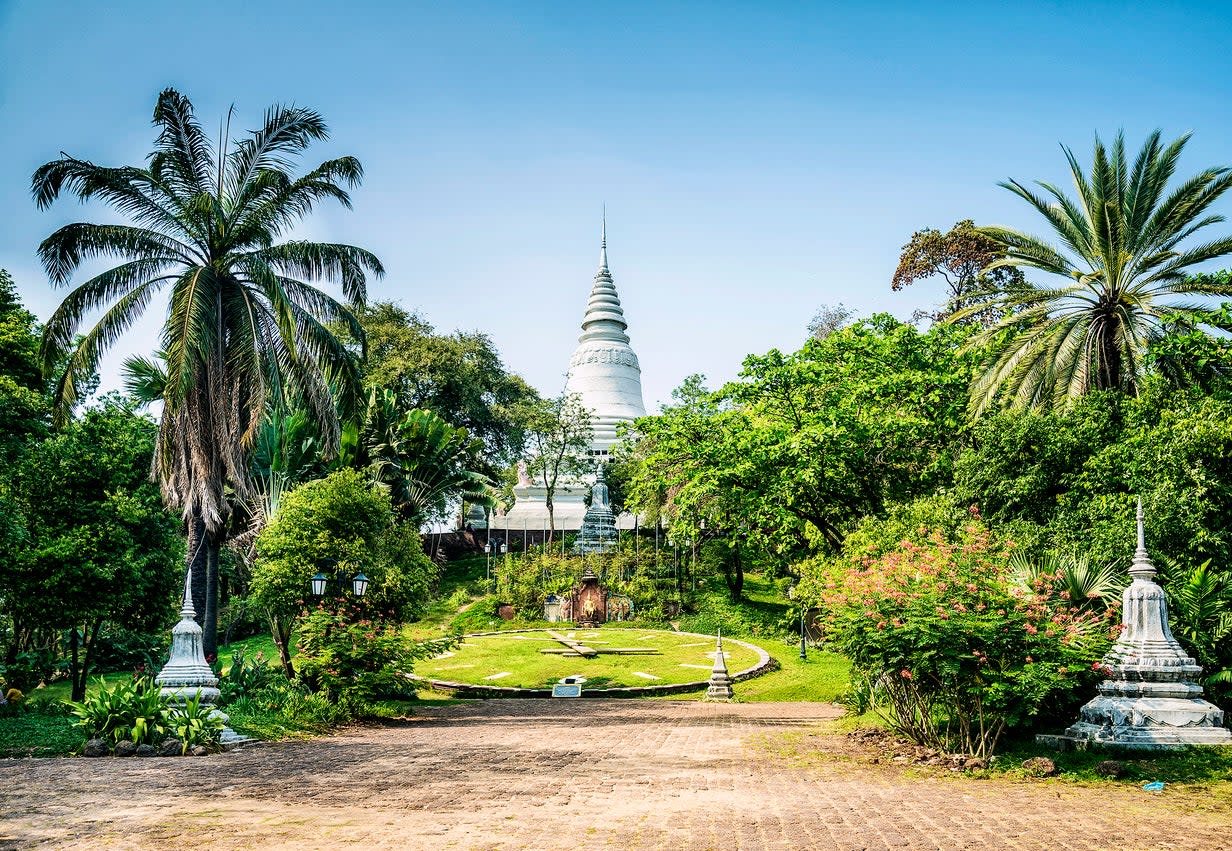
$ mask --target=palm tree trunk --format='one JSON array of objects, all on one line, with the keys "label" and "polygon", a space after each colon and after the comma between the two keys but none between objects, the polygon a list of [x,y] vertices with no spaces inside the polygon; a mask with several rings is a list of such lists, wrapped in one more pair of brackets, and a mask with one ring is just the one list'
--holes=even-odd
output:
[{"label": "palm tree trunk", "polygon": [[208,535],[207,539],[206,554],[207,566],[205,580],[205,605],[202,623],[203,635],[203,651],[207,659],[217,656],[217,627],[218,623],[219,571],[220,542],[215,535]]}]

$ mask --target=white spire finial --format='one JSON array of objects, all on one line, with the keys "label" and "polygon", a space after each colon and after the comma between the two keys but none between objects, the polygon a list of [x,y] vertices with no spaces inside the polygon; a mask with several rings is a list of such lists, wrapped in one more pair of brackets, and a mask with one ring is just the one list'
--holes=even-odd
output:
[{"label": "white spire finial", "polygon": [[1145,551],[1144,525],[1144,514],[1142,500],[1140,496],[1137,499],[1137,509],[1136,513],[1137,529],[1137,549],[1140,551]]},{"label": "white spire finial", "polygon": [[183,601],[182,608],[180,614],[182,619],[195,619],[195,610],[192,599],[191,586],[192,568],[190,564],[186,570]]},{"label": "white spire finial", "polygon": [[604,204],[602,214],[601,237],[601,252],[599,265],[601,273],[608,271],[608,264],[606,246],[606,207]]},{"label": "white spire finial", "polygon": [[1129,570],[1130,575],[1136,579],[1150,580],[1156,575],[1156,570],[1151,561],[1145,547],[1144,526],[1144,514],[1141,497],[1138,497],[1136,517],[1137,545],[1132,564]]}]

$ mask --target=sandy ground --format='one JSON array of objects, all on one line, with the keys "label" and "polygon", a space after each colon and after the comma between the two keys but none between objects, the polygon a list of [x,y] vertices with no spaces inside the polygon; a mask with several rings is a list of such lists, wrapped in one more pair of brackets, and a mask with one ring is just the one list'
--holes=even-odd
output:
[{"label": "sandy ground", "polygon": [[353,729],[328,739],[254,746],[203,759],[0,760],[0,849],[38,847],[84,849],[208,848],[649,849],[1232,849],[1232,811],[1193,795],[1151,795],[1135,788],[921,776],[897,767],[869,765],[830,753],[816,723],[839,713],[825,704],[712,704],[664,701],[506,700],[429,710],[415,720]]}]

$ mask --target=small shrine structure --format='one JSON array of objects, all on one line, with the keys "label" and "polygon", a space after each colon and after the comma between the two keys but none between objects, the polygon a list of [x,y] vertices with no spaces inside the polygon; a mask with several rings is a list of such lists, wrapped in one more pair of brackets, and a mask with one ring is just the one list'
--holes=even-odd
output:
[{"label": "small shrine structure", "polygon": [[1156,571],[1145,548],[1142,504],[1139,499],[1137,511],[1137,547],[1129,574],[1134,578],[1123,594],[1122,632],[1112,649],[1105,656],[1102,663],[1112,671],[1110,679],[1099,685],[1097,696],[1081,708],[1079,720],[1059,736],[1039,736],[1041,743],[1083,747],[1090,745],[1112,746],[1144,750],[1162,750],[1194,745],[1232,745],[1232,732],[1223,726],[1224,712],[1203,698],[1203,687],[1194,681],[1202,671],[1196,660],[1189,656],[1169,631],[1165,590],[1154,581]]},{"label": "small shrine structure", "polygon": [[720,630],[717,634],[715,657],[705,699],[707,701],[731,701],[734,696],[731,679],[728,672],[725,659],[725,654],[723,650]]},{"label": "small shrine structure", "polygon": [[607,594],[600,581],[598,576],[593,570],[588,564],[578,585],[571,591],[569,609],[573,621],[578,627],[589,628],[598,627],[607,621]]}]

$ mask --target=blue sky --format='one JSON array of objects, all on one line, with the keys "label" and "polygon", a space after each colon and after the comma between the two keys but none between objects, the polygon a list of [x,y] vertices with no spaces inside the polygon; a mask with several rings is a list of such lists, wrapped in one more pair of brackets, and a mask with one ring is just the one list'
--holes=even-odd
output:
[{"label": "blue sky", "polygon": [[[745,354],[800,345],[809,319],[822,303],[907,316],[941,298],[938,286],[891,293],[888,285],[901,247],[920,226],[947,228],[961,218],[1042,230],[1027,208],[995,184],[1004,178],[1066,180],[1061,142],[1087,160],[1094,135],[1125,130],[1132,150],[1151,129],[1195,132],[1179,170],[1232,163],[1227,55],[1232,4],[1170,3],[635,3],[241,3],[51,2],[0,0],[0,266],[11,270],[32,310],[46,317],[58,302],[34,256],[38,241],[67,221],[115,219],[109,211],[64,200],[42,213],[29,200],[29,175],[62,150],[104,164],[140,163],[153,141],[148,119],[159,90],[172,85],[187,94],[210,129],[233,103],[239,128],[253,127],[271,102],[296,102],[322,111],[334,134],[310,159],[348,153],[360,157],[368,175],[351,211],[325,207],[302,228],[301,236],[360,244],[378,253],[390,273],[370,293],[419,311],[440,330],[477,329],[491,335],[510,366],[546,393],[558,393],[596,265],[601,206],[607,204],[610,262],[642,363],[646,401],[653,409],[689,372],[707,373],[713,385],[734,377]],[[161,304],[104,365],[104,382],[112,383],[121,355],[153,348]]]}]

